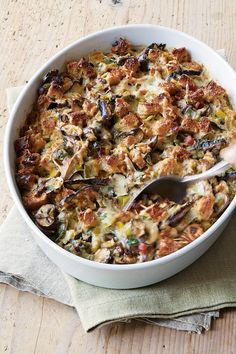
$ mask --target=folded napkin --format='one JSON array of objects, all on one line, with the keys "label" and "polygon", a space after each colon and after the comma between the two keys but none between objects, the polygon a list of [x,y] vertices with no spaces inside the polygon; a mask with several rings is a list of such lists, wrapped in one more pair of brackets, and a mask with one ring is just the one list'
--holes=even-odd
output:
[{"label": "folded napkin", "polygon": [[[236,306],[236,260],[235,256],[236,240],[235,234],[236,224],[236,216],[234,216],[225,232],[210,250],[190,267],[173,277],[155,285],[139,289],[127,290],[115,290],[99,288],[79,281],[64,273],[46,257],[35,243],[30,230],[14,206],[0,229],[0,282],[6,283],[24,291],[29,291],[41,296],[45,296],[75,307],[85,330],[89,331],[99,326],[117,321],[128,321],[135,319],[171,328],[200,332],[204,329],[209,330],[212,318],[219,317],[219,309],[230,306]],[[11,107],[22,88],[7,89],[8,107]]]}]

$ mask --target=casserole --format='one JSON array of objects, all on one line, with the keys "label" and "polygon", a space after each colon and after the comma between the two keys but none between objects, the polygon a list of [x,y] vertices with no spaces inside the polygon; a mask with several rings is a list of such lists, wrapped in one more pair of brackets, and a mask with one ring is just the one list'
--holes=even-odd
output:
[{"label": "casserole", "polygon": [[[210,77],[217,80],[226,89],[233,104],[233,87],[235,83],[235,74],[225,61],[212,50],[202,43],[186,35],[176,31],[160,27],[145,25],[135,25],[106,30],[87,37],[66,48],[48,62],[31,80],[17,101],[12,113],[6,130],[5,151],[4,155],[7,178],[11,192],[20,211],[35,233],[34,237],[46,254],[65,271],[79,279],[100,286],[115,288],[132,288],[147,285],[169,277],[193,262],[213,243],[225,226],[235,206],[235,199],[217,221],[200,237],[184,248],[163,258],[141,264],[119,265],[100,264],[77,257],[61,249],[50,241],[33,223],[23,208],[14,179],[14,154],[13,143],[19,133],[19,129],[23,124],[26,114],[29,112],[42,76],[52,69],[61,69],[64,62],[83,55],[95,49],[107,49],[114,40],[120,37],[126,37],[134,44],[142,44],[147,45],[155,41],[166,43],[168,47],[186,47],[191,53],[193,59],[204,64],[209,71]],[[212,67],[208,66],[209,61]]]}]

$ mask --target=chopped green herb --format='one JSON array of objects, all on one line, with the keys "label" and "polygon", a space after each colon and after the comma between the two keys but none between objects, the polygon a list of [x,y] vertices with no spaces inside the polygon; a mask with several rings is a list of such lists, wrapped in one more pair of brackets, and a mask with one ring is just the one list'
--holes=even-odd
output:
[{"label": "chopped green herb", "polygon": [[131,237],[127,242],[127,243],[129,246],[138,245],[139,243],[138,239],[133,237]]},{"label": "chopped green herb", "polygon": [[115,58],[111,57],[112,58],[104,58],[105,65],[106,64],[116,64],[117,62]]}]

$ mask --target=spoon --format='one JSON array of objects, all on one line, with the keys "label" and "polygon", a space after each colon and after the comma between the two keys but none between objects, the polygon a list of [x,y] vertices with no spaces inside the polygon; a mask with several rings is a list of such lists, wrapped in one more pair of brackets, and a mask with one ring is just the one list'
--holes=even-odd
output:
[{"label": "spoon", "polygon": [[157,194],[164,198],[171,200],[177,203],[181,202],[186,195],[188,186],[192,183],[218,175],[222,173],[232,165],[228,162],[223,160],[218,163],[208,170],[202,173],[195,175],[183,177],[183,178],[175,176],[171,176],[161,177],[156,179],[149,183],[140,190],[138,192],[125,206],[124,209],[126,212],[131,206],[135,200],[140,199],[141,196],[145,194]]}]

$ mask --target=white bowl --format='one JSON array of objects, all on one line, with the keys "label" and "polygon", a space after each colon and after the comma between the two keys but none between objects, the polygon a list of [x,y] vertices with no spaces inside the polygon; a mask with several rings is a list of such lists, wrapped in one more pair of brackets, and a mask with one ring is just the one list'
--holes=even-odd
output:
[{"label": "white bowl", "polygon": [[61,248],[44,235],[33,222],[23,207],[20,194],[15,179],[15,162],[14,141],[18,136],[20,127],[23,125],[26,115],[31,109],[36,96],[37,89],[44,74],[53,69],[60,69],[65,61],[82,56],[95,49],[108,49],[114,41],[120,37],[126,37],[131,43],[148,45],[153,42],[164,43],[171,47],[180,47],[185,46],[191,53],[193,59],[204,64],[209,71],[211,77],[219,82],[227,91],[235,108],[236,106],[236,74],[226,61],[204,43],[184,33],[164,27],[149,25],[127,25],[129,26],[116,27],[98,32],[83,38],[68,46],[53,57],[34,75],[18,98],[10,115],[6,129],[4,145],[4,158],[6,177],[13,198],[22,216],[33,232],[35,240],[47,256],[65,272],[85,282],[103,287],[120,289],[124,289],[141,287],[161,281],[177,273],[192,263],[198,258],[213,244],[225,227],[231,216],[236,204],[235,197],[224,213],[219,218],[204,234],[187,246],[165,257],[145,263],[126,265],[119,265],[103,264],[81,258]]}]

